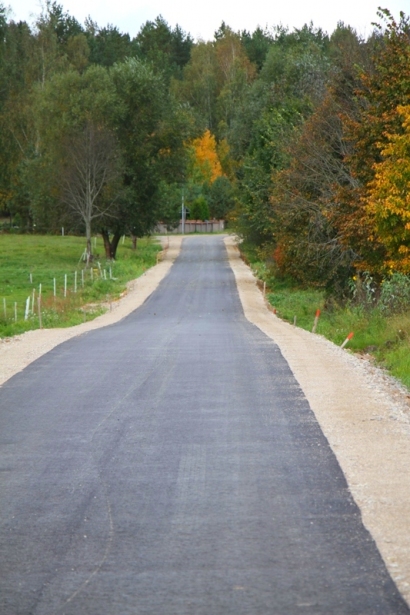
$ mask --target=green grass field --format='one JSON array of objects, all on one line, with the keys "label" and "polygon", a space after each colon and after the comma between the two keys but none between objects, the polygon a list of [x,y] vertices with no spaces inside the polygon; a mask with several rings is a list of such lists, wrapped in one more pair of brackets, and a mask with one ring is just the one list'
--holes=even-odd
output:
[{"label": "green grass field", "polygon": [[[136,251],[132,250],[131,241],[126,238],[124,243],[120,242],[116,261],[112,263],[105,260],[102,239],[98,237],[93,239],[93,249],[95,256],[92,268],[85,268],[82,258],[85,242],[83,237],[0,234],[0,337],[10,336],[39,327],[38,300],[41,284],[41,314],[43,327],[61,327],[70,326],[93,318],[101,312],[99,302],[118,297],[129,280],[139,277],[147,269],[156,263],[156,254],[162,247],[153,239],[139,240]],[[30,313],[25,320],[26,303],[30,296]],[[56,296],[54,296],[54,278],[56,289]],[[65,275],[67,282],[65,291]]]},{"label": "green grass field", "polygon": [[257,261],[251,252],[246,251],[246,255],[257,277],[267,283],[267,300],[276,310],[279,317],[291,323],[296,321],[296,325],[307,330],[312,331],[317,309],[321,310],[316,332],[340,346],[350,332],[353,336],[346,347],[354,352],[372,354],[380,366],[385,368],[410,389],[410,310],[400,314],[386,316],[377,308],[367,309],[359,305],[351,305],[339,306],[334,303],[326,302],[324,292],[316,289],[301,288],[289,282],[275,279],[268,271],[263,263]]}]

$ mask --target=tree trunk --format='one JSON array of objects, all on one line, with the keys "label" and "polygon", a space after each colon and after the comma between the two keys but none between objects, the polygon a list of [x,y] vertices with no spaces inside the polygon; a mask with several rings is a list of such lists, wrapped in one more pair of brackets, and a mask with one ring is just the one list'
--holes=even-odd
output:
[{"label": "tree trunk", "polygon": [[131,234],[132,244],[132,249],[135,250],[136,250],[137,244],[137,236],[136,236],[133,234]]},{"label": "tree trunk", "polygon": [[101,234],[103,238],[105,253],[107,260],[115,260],[118,246],[119,242],[121,238],[122,234],[118,232],[115,232],[111,240],[110,239],[109,233],[106,229],[102,229]]},{"label": "tree trunk", "polygon": [[111,244],[111,257],[114,261],[116,258],[116,254],[120,239],[121,239],[122,235],[121,233],[117,232],[115,232],[112,239]]},{"label": "tree trunk", "polygon": [[86,227],[86,265],[88,266],[90,262],[92,259],[92,251],[91,230],[91,226],[88,221],[85,221]]},{"label": "tree trunk", "polygon": [[101,229],[101,233],[103,240],[105,252],[106,259],[109,260],[111,259],[111,245],[109,237],[109,232],[105,229]]}]

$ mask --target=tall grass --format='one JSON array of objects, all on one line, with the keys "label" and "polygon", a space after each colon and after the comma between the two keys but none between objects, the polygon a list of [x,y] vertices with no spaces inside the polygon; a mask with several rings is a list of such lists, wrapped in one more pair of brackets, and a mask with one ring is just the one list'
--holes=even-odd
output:
[{"label": "tall grass", "polygon": [[[38,298],[41,283],[41,314],[43,327],[67,327],[93,318],[105,310],[101,306],[101,302],[117,299],[123,291],[128,281],[138,277],[156,262],[156,254],[162,248],[155,240],[150,238],[139,240],[137,250],[132,249],[131,241],[127,240],[119,246],[116,262],[106,262],[101,237],[94,241],[95,258],[91,269],[85,268],[82,256],[84,249],[84,238],[68,236],[10,235],[0,233],[0,337],[8,337],[40,326],[37,300],[31,305],[32,310],[25,321],[25,307],[28,296]],[[75,292],[75,274],[77,270],[77,292]],[[54,296],[54,277],[56,281],[56,296]],[[65,275],[67,275],[67,288],[65,293]],[[15,305],[17,305],[17,320],[15,316]],[[84,276],[84,287],[82,283],[82,271]]]}]

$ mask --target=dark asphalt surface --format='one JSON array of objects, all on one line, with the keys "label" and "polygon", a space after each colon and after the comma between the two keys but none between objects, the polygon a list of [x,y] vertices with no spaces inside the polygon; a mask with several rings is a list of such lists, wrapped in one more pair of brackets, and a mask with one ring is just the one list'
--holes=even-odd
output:
[{"label": "dark asphalt surface", "polygon": [[299,387],[275,344],[245,320],[221,237],[185,239],[183,249],[168,277],[142,307],[119,323],[65,342],[7,382],[0,390],[1,528],[0,615],[185,615],[402,614],[410,612],[393,583],[349,493],[345,479]]}]

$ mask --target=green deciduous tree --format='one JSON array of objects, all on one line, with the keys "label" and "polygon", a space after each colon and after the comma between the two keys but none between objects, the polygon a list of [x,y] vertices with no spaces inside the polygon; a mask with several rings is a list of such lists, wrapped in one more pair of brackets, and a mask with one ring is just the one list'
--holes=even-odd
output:
[{"label": "green deciduous tree", "polygon": [[208,196],[209,214],[212,219],[226,219],[228,215],[234,208],[236,202],[235,197],[235,189],[231,182],[226,176],[223,175],[216,178],[214,182],[210,186],[208,192]]},{"label": "green deciduous tree", "polygon": [[[183,143],[190,133],[190,117],[171,97],[165,81],[160,74],[153,71],[152,66],[138,59],[128,59],[126,62],[114,65],[111,73],[120,105],[121,112],[116,125],[116,131],[121,149],[123,169],[123,194],[117,204],[115,218],[102,231],[107,245],[116,245],[120,236],[125,232],[129,232],[136,237],[140,237],[153,229],[162,216],[160,193],[161,180],[172,184],[178,179],[182,182],[186,161],[186,150]],[[111,249],[111,256],[115,258],[115,251]],[[111,230],[112,240],[108,238]]]},{"label": "green deciduous tree", "polygon": [[[119,112],[119,103],[113,82],[107,70],[98,66],[91,66],[82,73],[72,70],[56,75],[37,91],[36,105],[39,148],[31,163],[31,178],[34,183],[42,182],[33,205],[38,223],[49,226],[54,217],[54,224],[67,217],[72,218],[85,228],[87,259],[91,258],[91,234],[96,221],[113,214],[113,206],[121,189],[118,179],[120,172],[119,164],[120,154],[118,141],[113,132]],[[50,190],[54,198],[49,198]],[[54,211],[50,217],[50,208]]]},{"label": "green deciduous tree", "polygon": [[112,131],[90,119],[77,130],[66,135],[65,141],[62,146],[63,162],[59,179],[61,199],[64,204],[81,220],[85,227],[87,263],[89,263],[92,253],[91,239],[92,227],[95,222],[104,219],[109,219],[114,216],[114,207],[121,194],[121,170],[118,143]]},{"label": "green deciduous tree", "polygon": [[207,128],[214,133],[217,124],[216,111],[217,81],[217,74],[215,52],[213,43],[201,41],[192,48],[190,60],[184,68],[183,73],[183,80],[180,82],[173,83],[173,88],[179,99],[189,104],[195,114],[198,127],[200,132]]}]

